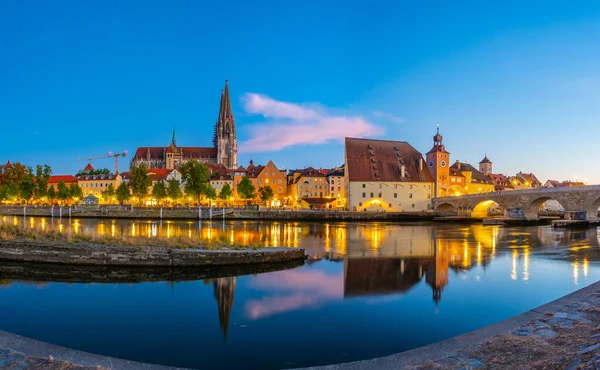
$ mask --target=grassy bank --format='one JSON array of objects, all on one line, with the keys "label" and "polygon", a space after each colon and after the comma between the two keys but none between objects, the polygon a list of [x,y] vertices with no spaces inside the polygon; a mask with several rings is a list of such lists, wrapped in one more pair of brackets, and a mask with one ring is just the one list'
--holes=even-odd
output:
[{"label": "grassy bank", "polygon": [[257,250],[265,247],[262,243],[253,245],[245,245],[237,243],[232,243],[226,239],[196,239],[183,236],[169,237],[158,236],[151,238],[140,236],[107,236],[68,232],[59,232],[54,230],[42,231],[21,226],[7,225],[0,225],[0,240],[26,240],[56,242],[71,244],[85,243],[112,246],[162,247],[165,248],[219,250],[246,250],[250,249]]}]

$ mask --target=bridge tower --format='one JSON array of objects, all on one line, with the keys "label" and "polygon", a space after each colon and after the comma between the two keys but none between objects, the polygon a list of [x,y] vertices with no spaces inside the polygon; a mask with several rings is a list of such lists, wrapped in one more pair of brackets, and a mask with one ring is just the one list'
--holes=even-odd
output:
[{"label": "bridge tower", "polygon": [[484,176],[488,176],[491,172],[492,174],[492,162],[488,159],[487,154],[487,152],[483,159],[479,164],[479,170]]},{"label": "bridge tower", "polygon": [[450,162],[450,153],[446,151],[442,141],[443,137],[439,133],[439,125],[438,125],[436,134],[433,138],[434,143],[433,147],[426,155],[427,164],[431,175],[435,182],[435,196],[440,197],[449,196],[450,180],[449,172]]}]

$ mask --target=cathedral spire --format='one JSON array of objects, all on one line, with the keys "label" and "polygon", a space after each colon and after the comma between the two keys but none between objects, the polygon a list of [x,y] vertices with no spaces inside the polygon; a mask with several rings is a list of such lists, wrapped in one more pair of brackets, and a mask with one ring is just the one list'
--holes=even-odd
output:
[{"label": "cathedral spire", "polygon": [[223,94],[223,105],[224,103],[223,110],[223,118],[226,119],[230,117],[233,118],[233,115],[231,110],[230,95],[229,96],[228,80],[225,81],[225,86]]},{"label": "cathedral spire", "polygon": [[176,141],[175,128],[173,127],[172,139],[172,143],[175,147],[176,144]]}]

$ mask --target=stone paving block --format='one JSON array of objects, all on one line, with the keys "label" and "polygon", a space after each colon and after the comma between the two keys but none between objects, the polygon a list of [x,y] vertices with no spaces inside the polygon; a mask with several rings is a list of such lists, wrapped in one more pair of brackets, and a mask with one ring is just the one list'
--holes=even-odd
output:
[{"label": "stone paving block", "polygon": [[563,319],[567,318],[568,314],[565,312],[558,312],[553,315],[554,318]]},{"label": "stone paving block", "polygon": [[594,345],[586,348],[579,352],[579,355],[583,355],[594,351],[600,348],[600,343],[598,343]]},{"label": "stone paving block", "polygon": [[535,335],[541,338],[551,338],[557,336],[557,334],[555,331],[548,329],[542,329],[535,332]]},{"label": "stone paving block", "polygon": [[0,348],[0,356],[6,355],[10,353],[11,351],[7,349],[4,349]]},{"label": "stone paving block", "polygon": [[19,362],[23,360],[24,356],[17,354],[11,354],[11,355],[0,358],[0,368],[5,367],[7,367],[11,365]]},{"label": "stone paving block", "polygon": [[476,359],[469,359],[467,365],[459,369],[462,370],[467,370],[476,369],[484,366],[484,364],[480,361]]},{"label": "stone paving block", "polygon": [[[526,327],[522,327],[512,332],[512,334],[519,336],[527,336],[533,333],[536,329],[536,327],[532,326],[524,326]],[[550,328],[549,324],[548,327],[549,328]]]},{"label": "stone paving block", "polygon": [[582,360],[581,358],[577,358],[573,360],[565,367],[565,370],[574,370],[578,369],[579,365],[581,364]]}]

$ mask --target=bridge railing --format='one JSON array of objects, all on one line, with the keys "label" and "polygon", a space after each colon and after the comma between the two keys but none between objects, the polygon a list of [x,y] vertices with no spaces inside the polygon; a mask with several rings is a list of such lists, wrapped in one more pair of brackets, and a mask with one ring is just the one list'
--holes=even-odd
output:
[{"label": "bridge railing", "polygon": [[477,198],[493,196],[500,196],[504,194],[515,195],[535,193],[545,194],[546,193],[559,193],[579,191],[600,191],[600,185],[587,185],[585,186],[568,187],[548,188],[540,188],[517,190],[510,190],[498,191],[482,193],[471,194],[456,196],[440,197],[434,198],[435,200],[450,199],[462,199]]}]

